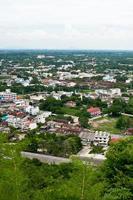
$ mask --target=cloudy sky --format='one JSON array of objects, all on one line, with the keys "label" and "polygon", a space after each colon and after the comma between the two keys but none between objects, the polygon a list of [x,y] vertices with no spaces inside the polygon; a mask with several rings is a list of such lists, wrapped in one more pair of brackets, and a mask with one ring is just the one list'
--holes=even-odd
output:
[{"label": "cloudy sky", "polygon": [[133,0],[0,0],[0,48],[27,48],[60,49],[133,49]]}]

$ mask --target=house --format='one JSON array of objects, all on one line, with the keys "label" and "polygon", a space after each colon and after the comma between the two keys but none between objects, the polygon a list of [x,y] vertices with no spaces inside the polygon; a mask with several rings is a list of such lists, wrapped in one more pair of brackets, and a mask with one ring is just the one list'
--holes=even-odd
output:
[{"label": "house", "polygon": [[28,101],[21,99],[16,100],[14,102],[16,107],[24,107],[28,106]]},{"label": "house", "polygon": [[22,130],[28,130],[28,129],[32,130],[36,128],[37,128],[37,126],[36,122],[33,122],[35,121],[27,117],[17,117],[13,115],[8,115],[8,120],[7,118],[8,126],[12,126],[16,128],[18,128]]},{"label": "house", "polygon": [[113,78],[115,77],[108,74],[107,75],[103,77],[104,82],[105,81],[112,82],[116,83],[116,79]]},{"label": "house", "polygon": [[38,106],[36,107],[30,105],[25,108],[25,112],[29,113],[31,115],[37,115],[39,112],[39,107]]},{"label": "house", "polygon": [[128,84],[132,82],[132,78],[130,78],[125,81],[127,85]]},{"label": "house", "polygon": [[76,107],[76,103],[73,101],[68,101],[65,105],[68,107],[73,107],[71,108]]},{"label": "house", "polygon": [[10,89],[6,89],[6,91],[4,92],[0,92],[0,101],[5,102],[12,102],[16,100],[17,98],[17,94],[16,93],[12,93]]},{"label": "house", "polygon": [[39,102],[41,100],[45,99],[46,95],[40,95],[42,94],[38,95],[34,95],[30,96],[30,100],[34,102]]},{"label": "house", "polygon": [[54,132],[67,135],[70,134],[72,134],[79,135],[81,131],[81,127],[78,125],[75,126],[74,124],[70,124],[65,120],[58,120],[56,121],[49,121],[48,120],[47,125],[49,132]]},{"label": "house", "polygon": [[98,98],[100,96],[98,95],[97,94],[93,92],[94,93],[85,94],[83,95],[84,97],[94,99],[94,100]]},{"label": "house", "polygon": [[45,123],[46,120],[44,119],[46,119],[44,115],[42,114],[44,113],[37,115],[36,119],[35,119],[37,123],[43,123],[41,124]]},{"label": "house", "polygon": [[112,97],[112,98],[117,96],[121,96],[121,89],[119,88],[113,88],[109,89],[99,89],[95,90],[95,92],[98,96],[99,95],[100,98],[102,95],[106,95]]},{"label": "house", "polygon": [[104,146],[102,147],[108,146],[110,139],[110,135],[109,133],[100,131],[100,132],[97,131],[95,132],[84,129],[85,130],[82,130],[80,134],[79,135],[79,136],[81,139],[83,145],[85,146],[93,144],[93,145],[98,146]]},{"label": "house", "polygon": [[93,144],[96,146],[108,146],[110,139],[110,134],[106,132],[98,131],[100,132],[97,131],[96,130],[94,139]]},{"label": "house", "polygon": [[51,116],[52,112],[46,112],[48,111],[44,112],[41,112],[38,116],[37,114],[36,121],[38,123],[45,123],[47,117]]},{"label": "house", "polygon": [[94,132],[90,132],[89,130],[83,130],[79,135],[79,136],[81,139],[82,145],[84,146],[91,145],[89,144],[93,143],[95,135]]},{"label": "house", "polygon": [[66,83],[66,86],[68,87],[72,87],[76,86],[76,83],[74,82],[70,82]]},{"label": "house", "polygon": [[29,125],[29,129],[32,130],[37,128],[37,124],[34,122],[30,122]]},{"label": "house", "polygon": [[60,133],[67,135],[71,134],[78,135],[79,135],[81,131],[81,127],[77,125],[78,126],[69,125],[71,124],[64,124],[66,123],[62,124],[62,126],[56,130],[59,134]]},{"label": "house", "polygon": [[102,113],[100,108],[98,107],[89,107],[91,108],[87,109],[87,113],[88,111],[92,117],[97,116],[102,114],[100,113]]}]

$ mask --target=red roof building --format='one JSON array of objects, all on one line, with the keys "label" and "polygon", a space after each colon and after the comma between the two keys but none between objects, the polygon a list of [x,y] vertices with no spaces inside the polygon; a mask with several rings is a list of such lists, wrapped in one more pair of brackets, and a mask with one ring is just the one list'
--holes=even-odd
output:
[{"label": "red roof building", "polygon": [[100,108],[98,107],[89,107],[91,108],[87,109],[87,113],[88,111],[91,115],[92,116],[97,116],[101,114],[102,113]]}]

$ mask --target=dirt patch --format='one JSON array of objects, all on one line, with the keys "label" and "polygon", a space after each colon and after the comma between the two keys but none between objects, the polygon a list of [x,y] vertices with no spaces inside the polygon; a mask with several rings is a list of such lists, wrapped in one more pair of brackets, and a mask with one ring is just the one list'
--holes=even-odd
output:
[{"label": "dirt patch", "polygon": [[112,122],[107,119],[102,119],[98,121],[93,121],[90,123],[94,128],[98,128],[100,124],[104,124],[105,123]]}]

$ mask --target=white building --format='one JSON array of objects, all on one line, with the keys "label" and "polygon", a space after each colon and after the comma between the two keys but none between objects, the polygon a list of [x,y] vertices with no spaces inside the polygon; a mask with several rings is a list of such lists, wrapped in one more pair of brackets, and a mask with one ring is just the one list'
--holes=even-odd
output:
[{"label": "white building", "polygon": [[38,106],[36,107],[30,105],[25,108],[25,112],[29,113],[31,115],[37,115],[39,112],[39,107]]},{"label": "white building", "polygon": [[36,122],[28,120],[27,117],[21,119],[21,118],[16,117],[12,115],[9,115],[7,121],[9,126],[14,126],[12,127],[18,128],[22,130],[28,130],[28,129],[32,130],[36,128],[37,128],[37,126]]},{"label": "white building", "polygon": [[111,95],[115,95],[119,96],[123,95],[121,93],[121,89],[119,88],[114,88],[110,89],[110,91]]},{"label": "white building", "polygon": [[43,99],[45,99],[45,95],[32,95],[31,97],[30,95],[30,100],[35,101],[39,101]]},{"label": "white building", "polygon": [[42,59],[45,58],[45,55],[38,55],[37,57],[38,59]]},{"label": "white building", "polygon": [[4,92],[0,92],[0,101],[8,102],[12,102],[16,100],[17,98],[17,94],[10,91],[12,90],[8,89]]},{"label": "white building", "polygon": [[35,122],[31,122],[29,125],[29,129],[32,130],[37,128],[37,124]]},{"label": "white building", "polygon": [[108,145],[110,138],[110,134],[106,132],[98,131],[100,132],[96,131],[95,133],[94,140],[93,144],[96,146],[108,146]]},{"label": "white building", "polygon": [[119,88],[113,88],[111,89],[106,89],[108,90],[104,89],[101,89],[95,90],[95,93],[98,95],[107,95],[111,97],[121,96],[121,89]]},{"label": "white building", "polygon": [[14,102],[16,106],[17,107],[25,107],[29,105],[30,104],[26,101],[22,99],[18,99],[20,100],[15,100]]},{"label": "white building", "polygon": [[37,123],[45,123],[47,117],[48,118],[50,115],[51,117],[52,112],[45,111],[47,112],[42,112],[41,114],[37,115],[36,120]]},{"label": "white building", "polygon": [[70,82],[66,84],[68,88],[69,87],[73,87],[76,86],[76,83],[74,82]]},{"label": "white building", "polygon": [[104,81],[113,82],[115,83],[116,82],[116,78],[115,80],[114,76],[112,76],[108,74],[109,75],[104,76],[103,79]]},{"label": "white building", "polygon": [[132,82],[133,81],[132,78],[130,78],[126,80],[127,85],[128,84]]}]

